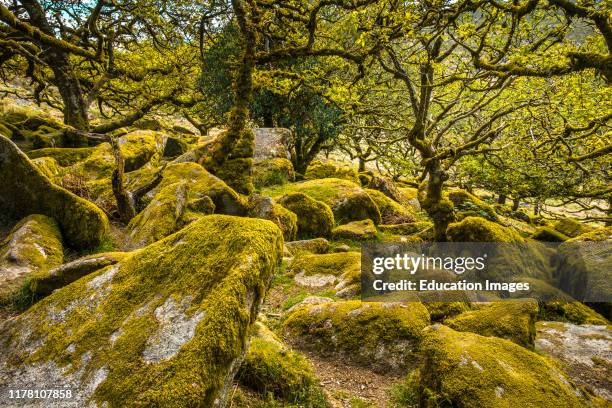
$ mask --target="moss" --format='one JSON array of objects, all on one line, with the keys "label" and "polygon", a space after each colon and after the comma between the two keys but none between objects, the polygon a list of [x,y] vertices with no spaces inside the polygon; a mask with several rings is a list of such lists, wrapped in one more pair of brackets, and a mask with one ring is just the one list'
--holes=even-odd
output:
[{"label": "moss", "polygon": [[108,252],[106,253],[99,253],[86,256],[51,269],[44,269],[35,273],[27,280],[25,289],[33,299],[38,299],[50,295],[53,291],[61,288],[89,274],[100,270],[110,265],[114,265],[128,256],[125,252]]},{"label": "moss", "polygon": [[287,273],[288,276],[294,276],[299,273],[301,273],[306,276],[321,275],[331,275],[340,277],[348,280],[352,283],[359,281],[361,270],[361,254],[358,252],[344,252],[346,253],[312,254],[302,253],[295,257]]},{"label": "moss", "polygon": [[6,238],[0,242],[0,304],[5,304],[11,301],[18,289],[25,281],[38,272],[43,272],[60,265],[63,261],[63,252],[62,237],[57,223],[52,219],[43,215],[36,214],[28,216],[15,225]]},{"label": "moss", "polygon": [[308,167],[305,176],[308,179],[319,179],[332,178],[348,180],[356,183],[360,182],[357,171],[345,163],[340,162],[328,161],[323,162],[315,159]]},{"label": "moss", "polygon": [[275,223],[283,232],[284,239],[287,241],[291,241],[295,239],[298,230],[297,215],[293,212],[276,203],[275,204],[271,198],[257,195],[253,195],[249,197],[249,216],[269,220]]},{"label": "moss", "polygon": [[558,231],[548,227],[539,227],[531,236],[531,238],[539,241],[548,242],[563,242],[569,239],[569,237]]},{"label": "moss", "polygon": [[335,240],[340,240],[344,239],[364,241],[377,239],[377,229],[371,219],[367,219],[360,221],[355,221],[336,227],[332,232],[332,238]]},{"label": "moss", "polygon": [[238,379],[241,384],[254,390],[265,397],[270,393],[276,398],[292,404],[300,404],[300,406],[312,406],[323,407],[327,405],[322,391],[319,386],[312,366],[303,355],[288,348],[271,332],[264,326],[258,323],[256,327],[256,332],[251,341],[244,360],[237,375]]},{"label": "moss", "polygon": [[296,337],[299,346],[319,351],[324,354],[331,354],[343,357],[347,362],[358,363],[387,371],[401,371],[413,365],[416,361],[414,350],[421,337],[421,330],[429,324],[429,313],[421,303],[363,303],[359,301],[343,301],[338,302],[299,306],[289,316],[283,325],[288,333]]},{"label": "moss", "polygon": [[574,219],[565,217],[560,219],[553,224],[553,228],[564,236],[574,238],[585,233],[587,233],[593,230],[593,228],[589,226],[585,225]]},{"label": "moss", "polygon": [[[109,407],[146,406],[212,406],[215,400],[225,395],[245,348],[246,341],[281,255],[283,239],[279,229],[269,221],[218,215],[203,218],[175,234],[132,254],[118,264],[89,275],[55,292],[35,305],[0,331],[0,345],[11,353],[0,358],[10,361],[23,358],[14,369],[41,364],[58,365],[63,378],[81,382],[80,368],[87,375],[104,374],[89,389],[99,406],[105,401]],[[177,319],[163,320],[159,312],[169,304],[181,309],[177,323],[190,320],[194,325],[190,335],[179,344],[159,338],[165,326],[174,324]],[[31,333],[27,340],[33,349],[25,353],[19,344],[20,333]],[[150,355],[152,346],[170,348],[170,354]],[[83,404],[89,397],[87,388],[80,387]]]},{"label": "moss", "polygon": [[491,221],[498,222],[498,217],[493,207],[471,194],[464,190],[456,189],[458,190],[453,190],[448,193],[448,198],[453,204],[460,220],[466,216],[479,216]]},{"label": "moss", "polygon": [[297,237],[301,238],[320,237],[329,237],[334,224],[334,216],[330,208],[324,203],[316,200],[302,193],[290,193],[279,198],[277,202],[284,207],[296,214],[297,218]]},{"label": "moss", "polygon": [[538,320],[569,322],[577,324],[601,324],[605,325],[609,323],[604,317],[587,306],[575,300],[569,295],[552,285],[542,280],[538,279],[521,277],[520,281],[529,283],[530,287],[529,291],[520,293],[516,292],[510,297],[519,298],[531,298],[539,300],[539,307]]},{"label": "moss", "polygon": [[530,349],[534,349],[534,342],[536,334],[535,325],[536,316],[538,312],[538,304],[534,301],[517,301],[492,302],[494,303],[477,306],[477,309],[465,312],[457,316],[445,320],[444,324],[458,331],[467,331],[479,334],[483,336],[493,336],[503,338],[512,341],[517,344]]},{"label": "moss", "polygon": [[13,136],[15,136],[14,132],[7,126],[1,123],[0,124],[0,135],[1,135],[9,139],[17,139]]},{"label": "moss", "polygon": [[59,129],[63,127],[59,120],[52,117],[45,111],[32,106],[25,106],[19,105],[11,101],[3,100],[0,106],[0,120],[12,125],[20,129],[34,131],[43,126],[55,129]]},{"label": "moss", "polygon": [[89,157],[97,148],[92,147],[85,148],[46,148],[28,151],[27,154],[30,159],[34,159],[44,157],[50,157],[56,160],[60,166],[70,166]]},{"label": "moss", "polygon": [[[609,241],[611,236],[612,226],[607,228],[593,231],[578,236],[559,245],[557,252],[558,264],[556,274],[559,283],[559,287],[574,298],[585,302],[609,319],[612,314],[612,303],[607,301],[612,289],[612,283],[609,278],[609,272],[612,268],[612,253],[609,249]],[[586,244],[582,241],[591,242],[590,244]]]},{"label": "moss", "polygon": [[425,306],[429,312],[432,320],[433,321],[439,322],[447,318],[449,318],[470,310],[470,302],[447,302],[424,302]]},{"label": "moss", "polygon": [[31,141],[34,149],[48,148],[52,148],[56,146],[63,146],[66,142],[64,135],[64,132],[55,130],[56,129],[50,129],[42,125],[41,128],[35,131],[29,132],[24,132]]},{"label": "moss", "polygon": [[300,241],[285,242],[286,247],[292,255],[297,255],[301,253],[324,254],[328,252],[330,247],[329,243],[326,239],[322,238],[313,238],[315,239],[299,240]]},{"label": "moss", "polygon": [[378,226],[381,232],[402,235],[412,235],[425,230],[432,227],[433,223],[426,221],[421,221],[417,222],[406,223],[396,224],[387,224],[389,225],[382,224]]},{"label": "moss", "polygon": [[[120,137],[118,140],[119,147],[124,159],[125,171],[130,172],[138,169],[149,163],[153,164],[157,164],[161,158],[163,145],[163,134],[151,131],[136,131]],[[92,180],[110,177],[116,166],[112,149],[109,143],[102,143],[94,148],[94,150],[83,160],[70,167],[71,171],[84,175],[87,179]]]},{"label": "moss", "polygon": [[422,362],[419,372],[414,374],[413,389],[419,406],[488,407],[581,407],[588,406],[587,397],[569,381],[567,377],[557,366],[547,359],[507,340],[491,337],[485,337],[472,333],[455,331],[445,326],[435,325],[426,330],[420,347]]},{"label": "moss", "polygon": [[258,162],[253,165],[253,185],[258,188],[267,186],[283,184],[294,181],[295,177],[295,174],[292,163],[287,159],[283,158],[273,158]]},{"label": "moss", "polygon": [[200,213],[205,215],[209,215],[214,213],[215,209],[214,203],[210,197],[206,196],[201,198],[197,198],[190,200],[187,204],[188,209],[194,212]]},{"label": "moss", "polygon": [[0,183],[3,187],[3,194],[0,194],[0,209],[5,213],[15,217],[23,217],[30,214],[43,214],[55,219],[61,228],[62,234],[67,244],[76,249],[82,249],[97,246],[109,232],[108,220],[102,211],[93,204],[55,185],[41,173],[17,147],[9,140],[0,136]]},{"label": "moss", "polygon": [[168,136],[166,140],[163,153],[163,157],[167,157],[171,158],[179,156],[185,153],[189,148],[189,146],[187,142],[181,138]]},{"label": "moss", "polygon": [[415,222],[415,216],[412,210],[400,204],[379,191],[370,189],[366,189],[367,193],[377,206],[381,215],[381,222],[387,224],[397,224]]},{"label": "moss", "polygon": [[606,318],[582,303],[575,301],[571,302],[563,301],[553,301],[551,302],[545,302],[540,308],[541,311],[539,316],[540,320],[550,320],[574,323],[574,324],[609,325],[610,323]]},{"label": "moss", "polygon": [[172,184],[183,181],[187,183],[189,187],[188,192],[188,199],[190,200],[209,196],[214,203],[216,213],[231,215],[246,215],[248,208],[246,200],[219,178],[211,174],[200,165],[196,163],[187,162],[183,163],[169,164],[164,170],[162,174],[163,179],[159,185],[148,194],[152,196],[165,187]]},{"label": "moss", "polygon": [[130,221],[127,227],[127,232],[126,247],[130,249],[140,248],[157,241],[177,231],[183,225],[182,218],[187,205],[188,188],[186,182],[177,182],[163,187],[147,207]]},{"label": "moss", "polygon": [[569,242],[585,242],[583,241],[592,242],[603,241],[612,239],[612,226],[606,227],[595,229],[589,232],[587,232],[569,240]]},{"label": "moss", "polygon": [[42,158],[32,159],[32,163],[39,169],[41,173],[51,180],[54,180],[61,175],[62,171],[56,160],[50,157],[40,157]]},{"label": "moss", "polygon": [[369,185],[369,184],[372,179],[372,175],[369,175],[371,174],[361,172],[361,173],[358,174],[359,181],[361,185],[361,186],[365,187]]},{"label": "moss", "polygon": [[336,223],[339,224],[370,218],[377,225],[381,222],[380,211],[374,202],[366,192],[358,185],[351,181],[332,178],[309,180],[304,182],[287,184],[281,187],[275,187],[263,190],[262,194],[274,197],[279,197],[285,194],[297,192],[303,193],[316,200],[326,203],[332,210]]},{"label": "moss", "polygon": [[513,243],[523,243],[524,239],[516,232],[510,229],[480,217],[466,217],[462,221],[448,225],[447,234],[449,240],[457,242],[490,242]]}]

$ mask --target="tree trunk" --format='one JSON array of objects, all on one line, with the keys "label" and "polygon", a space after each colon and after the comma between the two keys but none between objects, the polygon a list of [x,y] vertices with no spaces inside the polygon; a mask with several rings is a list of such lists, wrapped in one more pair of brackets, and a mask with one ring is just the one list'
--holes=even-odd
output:
[{"label": "tree trunk", "polygon": [[607,215],[607,219],[605,223],[605,226],[612,226],[612,196],[610,197],[608,197],[608,208],[606,213]]},{"label": "tree trunk", "polygon": [[59,60],[63,64],[54,66],[53,70],[55,77],[55,83],[60,93],[64,106],[64,123],[77,129],[85,131],[89,130],[89,125],[88,110],[79,81],[74,74],[68,63],[67,57],[64,54]]},{"label": "tree trunk", "polygon": [[357,158],[359,159],[358,172],[365,172],[366,170],[366,161],[361,157]]},{"label": "tree trunk", "polygon": [[120,148],[115,138],[111,138],[110,141],[115,159],[116,167],[112,174],[111,180],[112,190],[116,200],[120,219],[126,224],[136,215],[135,206],[132,198],[125,188],[124,181],[124,159],[121,153]]},{"label": "tree trunk", "polygon": [[541,207],[541,203],[539,199],[535,201],[533,209],[533,215],[539,215]]},{"label": "tree trunk", "polygon": [[252,172],[252,165],[254,149],[254,135],[248,124],[250,113],[250,106],[253,95],[253,81],[252,76],[255,63],[255,54],[257,42],[257,34],[251,17],[245,8],[246,4],[241,0],[232,0],[232,4],[242,36],[242,54],[240,63],[236,73],[234,86],[235,96],[235,102],[229,116],[228,129],[217,141],[213,147],[210,155],[201,164],[239,193],[248,194],[253,193]]},{"label": "tree trunk", "polygon": [[520,202],[520,197],[517,197],[512,199],[513,204],[512,205],[512,211],[518,211]]},{"label": "tree trunk", "polygon": [[446,231],[449,224],[455,220],[454,209],[452,202],[444,199],[442,194],[444,181],[447,179],[447,176],[441,168],[439,161],[433,159],[428,165],[428,174],[429,176],[426,188],[426,194],[423,207],[434,223],[434,240],[438,242],[444,242],[447,240]]},{"label": "tree trunk", "polygon": [[503,205],[506,203],[507,197],[505,194],[500,194],[497,201],[498,204]]}]

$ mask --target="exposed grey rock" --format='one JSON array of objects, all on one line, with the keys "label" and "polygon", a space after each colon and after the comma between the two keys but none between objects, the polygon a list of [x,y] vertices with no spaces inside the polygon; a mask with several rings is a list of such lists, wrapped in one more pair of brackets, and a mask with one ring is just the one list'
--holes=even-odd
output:
[{"label": "exposed grey rock", "polygon": [[553,322],[536,322],[537,335],[535,343],[536,350],[559,360],[572,380],[581,385],[589,387],[599,396],[612,403],[612,376],[610,370],[612,366],[612,332],[607,326],[585,325],[577,325],[569,323]]},{"label": "exposed grey rock", "polygon": [[291,157],[287,146],[291,140],[291,134],[290,130],[283,128],[254,128],[255,142],[254,161],[260,161],[277,157],[290,159]]}]

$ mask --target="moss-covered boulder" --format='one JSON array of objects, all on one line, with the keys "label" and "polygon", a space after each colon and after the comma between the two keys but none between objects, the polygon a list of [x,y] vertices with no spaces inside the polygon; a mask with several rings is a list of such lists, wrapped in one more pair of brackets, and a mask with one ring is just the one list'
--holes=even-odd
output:
[{"label": "moss-covered boulder", "polygon": [[332,229],[334,225],[334,216],[328,205],[320,201],[314,199],[303,193],[289,193],[277,199],[278,203],[297,215],[297,237],[301,238],[322,237],[330,237]]},{"label": "moss-covered boulder", "polygon": [[610,243],[612,239],[612,227],[601,228],[578,236],[563,243],[559,247],[557,253],[559,261],[557,271],[559,282],[559,287],[574,298],[588,303],[605,317],[610,319],[612,315],[612,304],[607,301],[612,290],[612,283],[609,277],[612,266],[612,251],[610,251]]},{"label": "moss-covered boulder", "polygon": [[389,198],[396,202],[402,202],[403,198],[404,198],[402,193],[392,180],[385,178],[377,176],[371,176],[367,184],[368,189],[376,190],[382,193]]},{"label": "moss-covered boulder", "polygon": [[534,301],[517,301],[494,302],[486,304],[474,304],[475,310],[470,310],[444,321],[444,324],[458,331],[467,331],[479,334],[485,336],[493,336],[503,338],[514,342],[526,348],[533,349],[536,334],[535,325],[536,317],[538,313],[538,304]]},{"label": "moss-covered boulder", "polygon": [[280,205],[275,203],[271,198],[258,195],[251,195],[248,202],[249,208],[248,216],[252,217],[266,219],[275,223],[283,232],[284,239],[287,241],[291,241],[296,238],[298,227],[296,214]]},{"label": "moss-covered boulder", "polygon": [[57,224],[54,220],[43,215],[34,214],[27,217],[22,220],[13,228],[5,239],[0,242],[0,303],[4,303],[10,300],[24,282],[37,272],[45,271],[58,266],[63,262],[63,249],[61,233]]},{"label": "moss-covered boulder", "polygon": [[162,189],[169,185],[183,181],[189,186],[188,191],[188,197],[189,201],[207,196],[212,200],[215,206],[215,213],[230,215],[246,215],[248,211],[248,205],[246,199],[240,195],[219,178],[206,171],[202,166],[196,163],[188,162],[167,165],[162,173],[162,180],[158,186],[153,189],[145,196],[145,200],[153,198]]},{"label": "moss-covered boulder", "polygon": [[524,239],[515,231],[483,218],[470,216],[465,218],[460,222],[449,224],[447,231],[447,236],[450,241],[459,242],[489,242],[512,243],[523,243]]},{"label": "moss-covered boulder", "polygon": [[376,225],[369,219],[359,221],[354,221],[337,227],[332,230],[332,238],[335,240],[348,240],[367,241],[376,239],[377,233]]},{"label": "moss-covered boulder", "polygon": [[87,275],[119,262],[129,255],[123,252],[109,252],[89,255],[61,265],[52,269],[44,269],[35,273],[28,278],[27,287],[23,289],[34,300],[50,295],[54,291],[63,287]]},{"label": "moss-covered boulder", "polygon": [[565,236],[572,238],[574,238],[580,235],[593,231],[595,229],[592,227],[581,223],[577,220],[572,218],[565,217],[558,220],[553,224],[553,228],[560,233]]},{"label": "moss-covered boulder", "polygon": [[64,167],[72,165],[89,157],[92,153],[96,151],[96,147],[86,147],[82,148],[46,148],[34,150],[27,152],[28,157],[31,159],[46,157],[50,157],[56,160],[59,165]]},{"label": "moss-covered boulder", "polygon": [[13,142],[0,135],[0,185],[2,185],[2,194],[0,194],[0,212],[18,219],[31,214],[41,214],[46,215],[56,220],[60,227],[65,241],[68,245],[77,249],[82,249],[96,246],[100,244],[109,231],[108,221],[104,213],[93,204],[81,198],[54,184],[38,170]]},{"label": "moss-covered boulder", "polygon": [[333,288],[337,290],[341,290],[349,286],[360,282],[361,264],[361,254],[358,252],[346,252],[344,253],[316,254],[302,253],[295,257],[287,271],[287,276],[293,277],[298,285],[312,289]]},{"label": "moss-covered boulder", "polygon": [[295,180],[295,173],[291,161],[285,158],[273,158],[254,163],[253,168],[253,183],[255,187],[262,187],[274,185],[281,185]]},{"label": "moss-covered boulder", "polygon": [[330,247],[329,241],[324,238],[315,238],[313,239],[285,242],[286,247],[292,255],[297,255],[301,253],[321,254],[325,254],[329,251]]},{"label": "moss-covered boulder", "polygon": [[131,249],[141,248],[159,240],[177,231],[183,224],[183,214],[185,213],[188,193],[188,187],[186,182],[177,182],[163,187],[145,209],[133,218],[129,223],[127,227],[127,233],[126,248]]},{"label": "moss-covered boulder", "polygon": [[305,174],[306,179],[319,179],[332,178],[348,180],[356,183],[360,183],[357,171],[348,164],[347,163],[332,161],[331,160],[325,161],[315,160],[310,163]]},{"label": "moss-covered boulder", "polygon": [[421,337],[421,332],[429,323],[429,314],[424,306],[420,303],[364,303],[360,301],[342,301],[300,306],[290,314],[284,324],[287,333],[294,339],[297,346],[316,351],[324,355],[333,355],[343,358],[348,362],[369,366],[378,370],[401,372],[417,363],[415,351]]},{"label": "moss-covered boulder", "polygon": [[119,263],[90,274],[55,292],[18,317],[0,324],[0,349],[7,351],[0,355],[0,405],[11,405],[7,390],[22,387],[54,388],[59,384],[72,390],[74,406],[102,405],[110,407],[140,406],[225,406],[224,401],[243,356],[260,304],[266,293],[282,252],[282,236],[280,230],[269,221],[218,215],[205,217],[175,234],[130,255]]},{"label": "moss-covered boulder", "polygon": [[357,221],[370,218],[377,226],[381,221],[380,211],[378,207],[365,190],[355,183],[350,181],[333,178],[310,180],[304,182],[288,184],[279,188],[271,188],[262,192],[273,197],[278,197],[290,193],[300,192],[305,194],[316,200],[324,202],[332,209],[336,223],[341,224],[353,221]]},{"label": "moss-covered boulder", "polygon": [[62,168],[58,164],[56,160],[50,157],[43,157],[39,158],[30,160],[40,171],[43,174],[49,179],[53,181],[57,180],[61,176]]},{"label": "moss-covered boulder", "polygon": [[587,398],[553,362],[510,341],[493,337],[486,337],[467,332],[458,332],[441,325],[434,325],[423,332],[424,337],[420,345],[421,363],[420,369],[412,375],[413,395],[413,403],[422,406],[434,406],[439,405],[457,407],[581,407],[589,406]]},{"label": "moss-covered boulder", "polygon": [[539,303],[539,307],[538,320],[569,322],[576,324],[591,324],[596,325],[601,324],[605,325],[610,323],[605,318],[584,304],[575,300],[569,295],[546,281],[539,279],[520,277],[515,280],[529,283],[529,290],[510,294],[510,298],[518,299],[527,298],[538,299]]},{"label": "moss-covered boulder", "polygon": [[240,367],[237,377],[240,384],[253,390],[265,398],[271,393],[276,400],[281,400],[289,404],[297,404],[301,406],[326,407],[325,398],[319,386],[318,381],[311,364],[302,354],[287,347],[278,337],[262,324],[258,322],[255,327],[255,332],[250,342],[244,361]]},{"label": "moss-covered boulder", "polygon": [[381,222],[385,224],[395,224],[410,223],[415,221],[415,215],[410,207],[406,207],[395,201],[379,191],[370,189],[366,189],[366,191],[370,197],[375,203],[379,209],[381,216]]},{"label": "moss-covered boulder", "polygon": [[189,145],[183,138],[168,136],[166,140],[163,152],[163,157],[173,158],[181,155],[185,153],[189,149]]},{"label": "moss-covered boulder", "polygon": [[[125,171],[130,172],[138,169],[149,163],[156,164],[161,159],[166,138],[164,134],[148,130],[141,130],[132,132],[118,138],[118,142],[124,161]],[[72,172],[80,174],[89,180],[93,180],[108,177],[110,177],[116,166],[112,149],[109,143],[102,143],[94,148],[94,151],[83,160],[75,164],[69,168]]]},{"label": "moss-covered boulder", "polygon": [[28,106],[17,104],[10,100],[6,99],[1,101],[0,106],[0,121],[4,122],[9,125],[24,131],[35,131],[44,126],[51,129],[59,129],[63,127],[61,121],[56,118],[51,116],[49,112],[34,106]]},{"label": "moss-covered boulder", "polygon": [[468,216],[472,216],[481,217],[494,222],[498,221],[499,219],[494,207],[486,203],[477,197],[464,190],[458,189],[457,190],[453,190],[448,193],[448,199],[453,203],[458,219],[462,219]]},{"label": "moss-covered boulder", "polygon": [[[460,222],[449,224],[447,231],[447,236],[450,241],[457,242],[474,242],[497,243],[497,245],[487,244],[487,263],[486,268],[480,271],[468,272],[466,276],[476,275],[482,281],[487,280],[499,282],[509,282],[518,277],[529,277],[543,280],[549,282],[553,282],[555,269],[553,262],[555,250],[537,241],[526,241],[517,231],[479,217],[467,217]],[[502,297],[508,294],[502,292]]]},{"label": "moss-covered boulder", "polygon": [[531,238],[539,241],[548,242],[563,242],[569,239],[569,237],[558,231],[549,227],[539,227],[531,236]]}]

